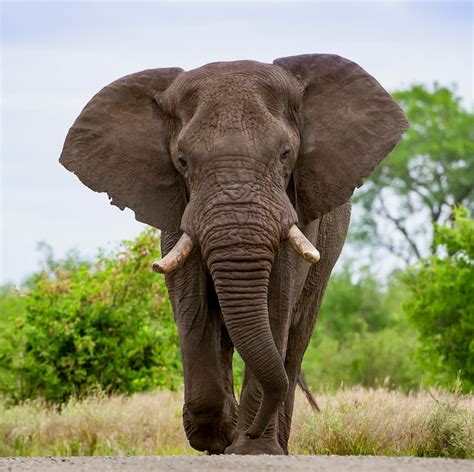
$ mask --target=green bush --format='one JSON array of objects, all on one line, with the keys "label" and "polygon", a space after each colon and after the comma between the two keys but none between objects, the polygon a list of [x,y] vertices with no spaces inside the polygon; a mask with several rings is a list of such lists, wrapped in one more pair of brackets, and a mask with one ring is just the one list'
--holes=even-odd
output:
[{"label": "green bush", "polygon": [[452,226],[436,226],[434,243],[437,254],[421,261],[409,270],[403,278],[409,290],[410,296],[404,306],[412,323],[419,332],[420,345],[417,357],[420,368],[426,371],[428,383],[452,386],[458,377],[464,392],[474,389],[474,220],[469,217],[466,209],[460,207],[455,209]]},{"label": "green bush", "polygon": [[62,264],[49,265],[49,269],[31,278],[28,283],[30,289],[25,299],[26,313],[14,331],[1,336],[7,340],[0,362],[15,375],[14,389],[3,386],[3,391],[18,400],[27,398],[42,397],[51,402],[63,402],[71,396],[81,397],[96,388],[106,392],[129,393],[157,387],[176,388],[181,383],[181,367],[176,329],[163,278],[151,272],[151,262],[159,253],[159,238],[156,230],[148,229],[135,240],[123,242],[118,249],[107,254],[102,252],[94,265],[69,260]]}]

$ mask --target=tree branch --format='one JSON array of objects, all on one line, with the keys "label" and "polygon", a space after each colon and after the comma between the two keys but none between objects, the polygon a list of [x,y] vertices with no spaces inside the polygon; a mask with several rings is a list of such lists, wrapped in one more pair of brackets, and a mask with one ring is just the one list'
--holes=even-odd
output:
[{"label": "tree branch", "polygon": [[417,258],[417,259],[421,259],[421,255],[419,250],[416,244],[409,235],[406,229],[403,225],[403,220],[395,217],[391,215],[386,206],[382,196],[379,193],[378,197],[381,204],[381,208],[388,220],[392,222],[395,226],[398,231],[402,234]]},{"label": "tree branch", "polygon": [[463,193],[461,193],[461,195],[455,197],[455,200],[454,205],[458,205],[462,204],[463,200],[467,198],[472,191],[473,189],[473,187],[467,187]]},{"label": "tree branch", "polygon": [[401,250],[398,249],[393,243],[389,241],[386,241],[382,243],[389,252],[393,254],[400,259],[404,261],[407,266],[411,263],[411,259],[410,258],[406,253]]}]

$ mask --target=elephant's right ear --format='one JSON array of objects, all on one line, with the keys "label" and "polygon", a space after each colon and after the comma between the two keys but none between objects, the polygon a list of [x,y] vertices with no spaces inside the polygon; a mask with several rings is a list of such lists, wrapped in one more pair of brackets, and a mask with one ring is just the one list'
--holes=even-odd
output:
[{"label": "elephant's right ear", "polygon": [[186,202],[186,194],[184,182],[172,163],[168,146],[169,121],[157,101],[182,70],[178,68],[148,69],[122,78],[103,88],[87,105],[69,130],[59,162],[70,171],[76,174],[81,181],[94,191],[107,192],[113,204],[123,209],[127,207],[133,210],[137,220],[167,231],[178,231]]}]

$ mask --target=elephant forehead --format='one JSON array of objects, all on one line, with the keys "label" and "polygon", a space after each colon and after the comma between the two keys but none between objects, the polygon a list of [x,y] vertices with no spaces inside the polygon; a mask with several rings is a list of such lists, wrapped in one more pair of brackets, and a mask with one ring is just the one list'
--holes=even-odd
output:
[{"label": "elephant forehead", "polygon": [[231,62],[219,62],[208,64],[199,68],[182,73],[179,77],[177,84],[181,84],[181,86],[198,85],[202,80],[215,79],[218,81],[224,81],[233,77],[238,78],[242,81],[246,79],[248,83],[253,82],[260,82],[268,85],[279,86],[286,85],[288,77],[283,70],[270,64],[266,64],[254,61],[233,61]]},{"label": "elephant forehead", "polygon": [[244,103],[248,107],[256,107],[264,105],[274,113],[278,113],[288,104],[288,100],[294,101],[299,93],[298,83],[283,70],[277,66],[251,61],[234,61],[213,63],[181,74],[167,92],[169,101],[179,110],[187,109],[191,111],[204,102],[218,104],[231,104]]}]

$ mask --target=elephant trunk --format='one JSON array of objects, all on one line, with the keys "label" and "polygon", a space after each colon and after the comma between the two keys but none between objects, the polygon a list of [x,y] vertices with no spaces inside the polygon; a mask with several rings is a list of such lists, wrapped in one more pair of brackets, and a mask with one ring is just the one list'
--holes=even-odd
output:
[{"label": "elephant trunk", "polygon": [[[213,279],[223,316],[224,322],[234,345],[248,367],[260,383],[263,391],[260,407],[251,425],[246,433],[249,438],[257,438],[261,436],[286,395],[288,387],[288,380],[281,355],[276,347],[269,323],[268,304],[267,298],[269,278],[274,256],[274,251],[269,243],[257,244],[245,243],[229,244],[229,232],[221,232],[212,236],[215,241],[228,241],[219,248],[206,251],[209,270]],[[256,239],[261,238],[261,229]],[[207,247],[213,246],[210,241]]]}]

